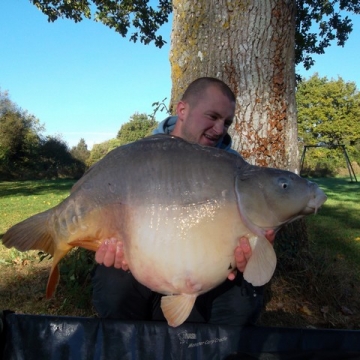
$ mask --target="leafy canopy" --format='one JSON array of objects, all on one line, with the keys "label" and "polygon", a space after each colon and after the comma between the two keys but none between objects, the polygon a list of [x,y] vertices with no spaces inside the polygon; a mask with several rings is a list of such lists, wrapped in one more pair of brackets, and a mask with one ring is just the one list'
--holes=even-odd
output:
[{"label": "leafy canopy", "polygon": [[346,143],[352,145],[360,141],[360,94],[354,82],[346,82],[340,77],[336,80],[328,80],[327,77],[320,77],[316,74],[307,80],[300,82],[297,89],[296,96],[298,111],[298,129],[300,138],[308,145],[313,144],[324,143],[328,145],[338,145]]},{"label": "leafy canopy", "polygon": [[120,144],[123,145],[143,138],[151,134],[153,129],[157,126],[157,122],[154,118],[143,113],[134,113],[130,118],[128,122],[122,125],[117,135],[117,139],[120,140]]},{"label": "leafy canopy", "polygon": [[86,166],[91,166],[100,160],[108,153],[112,150],[119,146],[120,146],[120,141],[117,139],[111,139],[104,142],[98,144],[94,144],[89,156],[86,161]]},{"label": "leafy canopy", "polygon": [[[123,37],[127,36],[128,31],[131,26],[135,30],[130,36],[130,41],[136,42],[139,38],[142,43],[147,44],[153,41],[157,47],[161,48],[166,43],[162,36],[157,34],[157,32],[161,25],[167,22],[172,9],[171,1],[165,0],[158,0],[157,10],[148,4],[148,0],[94,0],[90,1],[86,0],[29,0],[36,6],[48,17],[48,21],[52,22],[60,18],[68,18],[80,23],[85,17],[89,19],[93,17],[96,21],[101,22],[110,28],[112,28]],[[95,13],[91,14],[93,9],[95,9]]]},{"label": "leafy canopy", "polygon": [[0,159],[2,168],[6,167],[23,158],[26,159],[33,153],[33,148],[37,146],[40,142],[40,135],[39,135],[44,128],[40,123],[38,119],[24,111],[11,100],[7,92],[0,92]]},{"label": "leafy canopy", "polygon": [[[158,0],[156,8],[150,5],[148,0],[29,0],[48,16],[48,21],[52,22],[60,18],[67,18],[78,22],[86,18],[92,18],[113,29],[123,37],[127,36],[130,28],[134,30],[130,36],[130,40],[135,42],[139,40],[146,45],[153,41],[156,46],[161,48],[166,42],[158,32],[159,28],[168,21],[168,17],[172,11],[172,2],[168,0]],[[343,17],[344,13],[360,14],[360,5],[358,0],[295,0],[297,5],[295,58],[296,64],[302,63],[307,70],[315,63],[311,54],[323,54],[332,41],[336,40],[338,46],[343,46],[352,30],[352,23],[348,16]]]},{"label": "leafy canopy", "polygon": [[[340,77],[336,80],[329,80],[325,77],[320,77],[316,74],[309,78],[299,83],[296,94],[298,113],[298,130],[300,150],[302,151],[302,145],[323,145],[327,148],[311,148],[310,154],[307,158],[306,166],[317,170],[321,176],[329,172],[333,172],[340,167],[345,167],[344,157],[341,148],[333,146],[338,145],[345,145],[351,160],[360,163],[360,94],[354,82],[346,82]],[[322,173],[325,169],[327,172]]]},{"label": "leafy canopy", "polygon": [[331,41],[336,40],[338,46],[343,46],[352,30],[352,20],[347,16],[342,17],[343,13],[347,12],[356,14],[360,14],[360,5],[358,0],[296,0],[297,10],[296,24],[295,53],[296,64],[302,63],[307,70],[315,63],[310,54],[323,54],[326,48],[331,45]]},{"label": "leafy canopy", "polygon": [[74,158],[79,160],[85,163],[88,158],[90,154],[90,152],[87,147],[87,145],[84,138],[81,138],[76,146],[73,146],[70,151],[70,152],[73,157]]}]

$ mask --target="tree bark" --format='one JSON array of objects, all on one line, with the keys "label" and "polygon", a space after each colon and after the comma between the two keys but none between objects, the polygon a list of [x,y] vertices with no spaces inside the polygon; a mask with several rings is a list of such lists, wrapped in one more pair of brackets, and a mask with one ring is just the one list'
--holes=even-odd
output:
[{"label": "tree bark", "polygon": [[[172,95],[170,109],[176,104],[189,83],[199,77],[210,76],[220,78],[230,86],[236,95],[236,113],[231,132],[233,140],[233,147],[251,164],[281,168],[298,173],[299,162],[298,157],[296,108],[295,97],[295,18],[296,4],[294,0],[173,0],[173,22],[170,57],[172,76]],[[297,240],[300,247],[308,243],[305,224],[302,220],[290,225],[280,233],[278,246],[286,245],[286,239]],[[292,255],[296,256],[296,248],[294,245]]]},{"label": "tree bark", "polygon": [[297,126],[296,119],[294,46],[295,38],[295,9],[296,5],[294,0],[185,0],[173,0],[173,23],[170,58],[172,73],[172,106],[176,103],[189,83],[198,77],[211,76],[219,78],[226,82],[233,90],[237,99],[235,119],[231,132],[233,139],[233,147],[250,163],[259,165],[276,167],[298,172]]}]

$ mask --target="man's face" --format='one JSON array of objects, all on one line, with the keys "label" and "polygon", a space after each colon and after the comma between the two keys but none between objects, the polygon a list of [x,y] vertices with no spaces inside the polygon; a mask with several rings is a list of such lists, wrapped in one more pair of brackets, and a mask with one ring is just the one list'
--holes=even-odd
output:
[{"label": "man's face", "polygon": [[229,127],[232,123],[235,111],[235,103],[229,100],[218,88],[211,86],[204,93],[193,106],[186,102],[181,101],[178,105],[177,109],[178,119],[181,123],[179,132],[174,134],[190,142],[196,143],[207,146],[216,146],[219,141],[226,135]]}]

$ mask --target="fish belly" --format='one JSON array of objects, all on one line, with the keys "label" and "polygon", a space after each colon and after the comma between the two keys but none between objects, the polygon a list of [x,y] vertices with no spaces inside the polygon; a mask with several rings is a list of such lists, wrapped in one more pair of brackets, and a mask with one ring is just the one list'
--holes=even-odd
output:
[{"label": "fish belly", "polygon": [[174,294],[202,294],[223,282],[234,267],[234,250],[238,243],[238,239],[246,230],[241,223],[236,204],[219,204],[215,201],[209,201],[201,204],[185,206],[171,206],[153,205],[133,208],[129,237],[124,249],[131,271],[137,280],[154,291],[167,295]]}]

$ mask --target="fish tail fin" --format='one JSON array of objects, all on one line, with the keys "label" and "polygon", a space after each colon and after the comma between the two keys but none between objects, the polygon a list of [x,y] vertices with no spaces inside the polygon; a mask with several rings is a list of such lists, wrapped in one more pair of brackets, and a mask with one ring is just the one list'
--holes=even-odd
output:
[{"label": "fish tail fin", "polygon": [[255,242],[254,248],[252,245],[252,254],[246,266],[245,270],[243,274],[245,280],[250,283],[254,286],[261,286],[269,282],[275,270],[277,261],[275,252],[272,245],[266,238],[262,237],[258,237]]},{"label": "fish tail fin", "polygon": [[182,295],[177,295],[163,296],[161,299],[161,308],[166,319],[171,327],[176,327],[182,324],[189,316],[194,305],[197,295],[180,294]]},{"label": "fish tail fin", "polygon": [[37,249],[53,255],[55,250],[55,246],[53,238],[48,229],[47,223],[51,214],[50,210],[37,214],[11,227],[3,236],[2,243],[8,248],[14,247],[20,251],[34,250]]},{"label": "fish tail fin", "polygon": [[47,225],[50,219],[52,209],[35,215],[11,227],[4,235],[2,241],[4,245],[9,248],[14,247],[20,251],[35,250],[41,250],[52,255],[53,257],[53,262],[50,273],[47,286],[46,297],[49,298],[54,294],[59,278],[59,274],[58,263],[72,247],[67,244],[63,244],[61,250],[57,245]]}]

